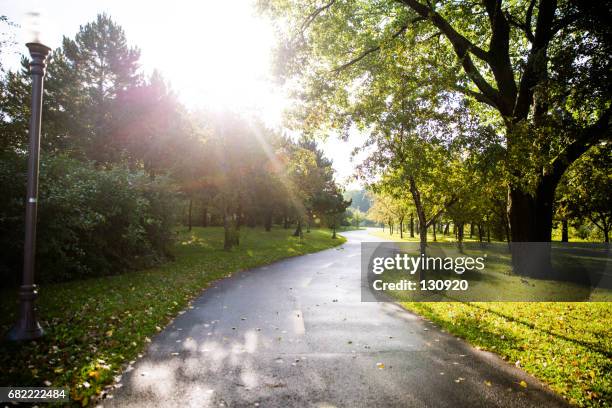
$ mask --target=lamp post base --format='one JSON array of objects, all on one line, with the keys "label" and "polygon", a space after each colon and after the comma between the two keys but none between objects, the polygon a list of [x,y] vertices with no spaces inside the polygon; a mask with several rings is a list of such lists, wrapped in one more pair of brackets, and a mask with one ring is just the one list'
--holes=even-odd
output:
[{"label": "lamp post base", "polygon": [[19,314],[19,318],[16,324],[10,330],[7,337],[9,341],[26,341],[38,339],[43,336],[44,332],[36,317],[34,301],[37,297],[37,289],[36,285],[22,285],[18,295],[20,301]]},{"label": "lamp post base", "polygon": [[44,331],[38,322],[34,322],[33,327],[26,328],[18,326],[14,326],[8,333],[7,338],[10,341],[18,342],[19,341],[28,341],[35,340],[40,338],[44,335]]}]

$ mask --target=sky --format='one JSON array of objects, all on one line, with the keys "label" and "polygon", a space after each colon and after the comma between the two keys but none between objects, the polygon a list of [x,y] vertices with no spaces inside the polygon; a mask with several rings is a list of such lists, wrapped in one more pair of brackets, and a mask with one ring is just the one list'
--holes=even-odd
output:
[{"label": "sky", "polygon": [[[155,69],[159,70],[189,109],[207,109],[228,108],[255,113],[271,126],[281,126],[282,113],[289,105],[282,89],[274,83],[271,73],[272,50],[276,41],[274,31],[269,21],[257,14],[252,0],[179,0],[172,2],[129,0],[55,0],[51,1],[29,0],[0,0],[0,12],[17,24],[27,26],[27,12],[39,11],[43,20],[42,40],[52,48],[58,47],[64,35],[73,37],[82,25],[95,19],[97,14],[105,12],[123,27],[130,45],[139,47],[141,51],[141,65],[144,73],[150,73]],[[327,156],[333,160],[338,180],[343,183],[354,173],[350,152],[360,144],[361,135],[353,134],[347,143],[331,137],[321,145]],[[5,68],[18,68],[20,54],[26,52],[24,29],[15,29],[16,47],[1,56]],[[360,188],[355,181],[346,183],[348,188]]]}]

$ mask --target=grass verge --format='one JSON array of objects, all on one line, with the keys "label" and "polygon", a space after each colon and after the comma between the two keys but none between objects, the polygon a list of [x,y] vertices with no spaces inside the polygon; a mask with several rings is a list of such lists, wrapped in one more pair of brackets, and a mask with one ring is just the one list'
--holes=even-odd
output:
[{"label": "grass verge", "polygon": [[[72,399],[85,406],[113,380],[125,362],[135,359],[153,335],[164,327],[199,294],[214,281],[228,276],[235,272],[269,263],[285,258],[323,250],[346,242],[342,236],[332,241],[330,231],[314,229],[302,239],[292,237],[290,230],[277,229],[270,232],[246,228],[242,230],[240,246],[231,252],[223,251],[223,228],[196,228],[191,232],[181,232],[174,249],[176,261],[152,269],[86,280],[42,286],[38,302],[39,316],[47,335],[37,342],[19,344],[4,342],[0,345],[0,383],[4,386],[46,386],[69,387]],[[3,291],[0,303],[0,330],[5,334],[15,320],[16,304],[15,290]]]},{"label": "grass verge", "polygon": [[494,352],[509,362],[518,366],[546,383],[553,390],[575,405],[587,407],[612,407],[612,328],[611,303],[545,303],[541,302],[523,303],[502,302],[480,303],[441,302],[437,303],[414,303],[401,302],[402,306],[431,320],[450,332],[465,339],[478,348]]}]

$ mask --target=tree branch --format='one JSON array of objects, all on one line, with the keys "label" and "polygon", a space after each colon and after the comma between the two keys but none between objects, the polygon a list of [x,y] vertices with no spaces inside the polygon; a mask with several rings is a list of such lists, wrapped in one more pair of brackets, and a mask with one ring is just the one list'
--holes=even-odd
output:
[{"label": "tree branch", "polygon": [[557,7],[556,0],[541,0],[538,9],[538,14],[536,22],[536,30],[532,46],[528,56],[525,70],[520,81],[518,95],[512,116],[516,122],[527,118],[533,98],[534,89],[536,85],[547,77],[547,48],[551,38],[554,15]]},{"label": "tree branch", "polygon": [[443,32],[453,45],[457,44],[461,48],[471,53],[483,61],[488,62],[489,57],[486,51],[471,42],[465,37],[455,30],[439,13],[435,12],[431,6],[427,6],[415,0],[396,0],[406,5],[422,17],[430,20],[439,29]]},{"label": "tree branch", "polygon": [[489,59],[488,61],[494,76],[500,95],[500,99],[504,106],[505,112],[511,112],[514,106],[517,92],[517,87],[514,78],[514,73],[510,59],[510,26],[503,12],[502,7],[501,0],[484,0],[485,7],[489,20],[492,34],[490,40],[488,53]]},{"label": "tree branch", "polygon": [[529,40],[532,44],[535,40],[531,26],[532,22],[533,12],[535,6],[536,0],[531,0],[527,10],[526,13],[525,21],[526,35]]},{"label": "tree branch", "polygon": [[427,223],[426,221],[426,226],[427,228],[433,224],[438,217],[440,217],[444,211],[445,211],[456,202],[458,201],[458,197],[457,196],[453,196],[448,200],[438,212],[436,212],[434,216],[433,215]]},{"label": "tree branch", "polygon": [[[381,44],[376,46],[372,47],[365,51],[355,58],[333,69],[332,68],[332,72],[337,72],[341,71],[362,60],[369,55],[381,49]],[[404,24],[406,25],[401,26],[399,30],[393,34],[389,40],[393,40],[401,35],[407,30],[408,24]],[[422,20],[422,18],[414,19],[410,22],[413,23],[417,21]]]},{"label": "tree branch", "polygon": [[507,112],[501,99],[499,91],[489,84],[475,65],[471,57],[473,55],[482,60],[490,64],[490,55],[485,51],[471,42],[465,37],[458,32],[438,13],[426,5],[415,0],[396,0],[407,6],[416,12],[420,16],[429,20],[440,30],[451,43],[460,61],[465,72],[478,88],[489,100],[494,101],[496,108],[500,110],[505,115],[511,112]]},{"label": "tree branch", "polygon": [[600,117],[597,122],[582,131],[579,137],[574,140],[562,153],[553,160],[552,165],[552,169],[550,175],[554,180],[558,181],[568,167],[592,146],[603,140],[610,139],[611,135],[610,131],[612,126],[612,107],[609,107]]},{"label": "tree branch", "polygon": [[494,108],[498,107],[494,104],[496,103],[490,99],[485,95],[479,92],[471,90],[467,88],[460,86],[454,86],[454,89],[459,92],[472,97],[480,102],[484,103]]},{"label": "tree branch", "polygon": [[328,9],[334,4],[336,0],[330,0],[328,3],[323,6],[316,9],[309,15],[303,23],[300,28],[300,33],[304,33],[316,18],[324,11]]}]

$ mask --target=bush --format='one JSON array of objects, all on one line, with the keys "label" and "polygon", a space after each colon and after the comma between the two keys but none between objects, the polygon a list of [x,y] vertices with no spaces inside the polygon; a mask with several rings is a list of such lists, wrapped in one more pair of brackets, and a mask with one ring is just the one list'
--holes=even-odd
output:
[{"label": "bush", "polygon": [[[103,170],[96,169],[91,163],[82,162],[62,156],[46,157],[41,163],[38,220],[36,282],[63,281],[91,276],[116,273],[152,265],[166,258],[174,223],[174,196],[167,181],[162,178],[153,180],[141,172],[132,172],[120,167]],[[0,240],[3,250],[0,256],[0,270],[2,285],[18,283],[21,275],[25,204],[26,160],[22,155],[5,153],[0,159],[0,182],[3,198],[0,204]]]}]

